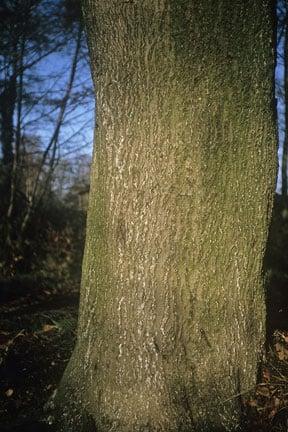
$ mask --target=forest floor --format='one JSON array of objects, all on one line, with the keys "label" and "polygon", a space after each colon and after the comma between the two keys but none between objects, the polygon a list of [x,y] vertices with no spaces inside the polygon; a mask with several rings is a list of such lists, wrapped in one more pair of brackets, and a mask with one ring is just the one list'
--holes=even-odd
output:
[{"label": "forest floor", "polygon": [[[49,419],[44,411],[48,401],[54,393],[71,354],[75,341],[75,333],[79,295],[77,288],[65,287],[41,290],[4,302],[0,307],[0,430],[10,432],[29,432],[49,430],[49,426],[39,423],[44,418]],[[288,431],[288,354],[288,329],[275,330],[270,342],[265,364],[262,369],[258,386],[248,394],[241,395],[245,401],[245,408],[249,425],[248,430],[253,432]]]},{"label": "forest floor", "polygon": [[[40,290],[20,297],[0,305],[0,431],[31,431],[38,430],[37,423],[46,416],[44,406],[55,391],[71,354],[75,341],[75,333],[77,318],[79,295],[77,288],[65,287]],[[44,432],[44,425],[39,431]]]}]

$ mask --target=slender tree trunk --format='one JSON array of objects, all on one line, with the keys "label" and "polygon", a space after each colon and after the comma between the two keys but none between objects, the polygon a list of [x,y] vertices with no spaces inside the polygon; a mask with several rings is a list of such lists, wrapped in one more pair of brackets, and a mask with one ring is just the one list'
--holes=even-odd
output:
[{"label": "slender tree trunk", "polygon": [[[28,196],[28,204],[21,224],[20,233],[19,232],[22,242],[25,238],[25,233],[30,222],[33,212],[38,207],[40,207],[45,196],[50,189],[52,175],[54,171],[56,163],[56,154],[59,144],[59,137],[64,120],[72,90],[73,90],[81,46],[82,32],[82,25],[79,24],[79,26],[74,55],[72,61],[70,73],[65,93],[58,115],[53,133],[43,154],[33,187],[31,195]],[[48,171],[44,181],[40,182],[41,174],[43,175],[45,164],[48,164]]]},{"label": "slender tree trunk", "polygon": [[[18,67],[22,72],[20,73],[16,82],[17,86],[16,99],[14,110],[16,108],[16,118],[15,143],[12,161],[11,173],[10,178],[10,191],[6,191],[8,198],[8,206],[6,215],[6,219],[4,222],[6,225],[6,237],[5,242],[8,247],[11,247],[11,237],[15,237],[15,233],[13,233],[12,225],[15,207],[16,201],[15,203],[17,189],[19,186],[19,159],[21,139],[21,122],[23,103],[23,82],[24,78],[23,65],[25,49],[25,38],[23,35],[20,39],[19,53],[19,57],[16,70]],[[13,120],[14,113],[13,111],[12,116]],[[13,147],[13,138],[11,144]],[[13,121],[12,124],[13,127]]]},{"label": "slender tree trunk", "polygon": [[0,110],[1,118],[1,133],[2,155],[3,164],[6,166],[11,166],[13,161],[13,137],[14,133],[13,120],[13,114],[15,109],[17,94],[17,80],[13,75],[8,81],[1,95],[1,106]]},{"label": "slender tree trunk", "polygon": [[62,381],[58,403],[64,405],[60,429],[64,431],[96,430],[100,432],[177,431],[237,431],[241,424],[242,396],[254,387],[264,339],[265,303],[261,272],[276,173],[276,136],[272,108],[273,68],[271,11],[268,1],[252,0],[154,1],[84,0],[84,10],[90,44],[91,63],[97,98],[97,129],[91,181],[90,203],[81,292],[81,299],[77,346]]},{"label": "slender tree trunk", "polygon": [[5,257],[5,261],[9,263],[11,252],[11,225],[8,217],[10,202],[10,198],[13,193],[13,167],[16,162],[13,146],[15,136],[14,123],[14,118],[17,101],[17,90],[18,82],[16,73],[18,65],[18,59],[16,54],[18,51],[18,37],[17,37],[13,44],[14,52],[11,62],[11,75],[9,76],[4,84],[4,88],[2,93],[0,96],[0,137],[2,153],[2,163],[0,166],[1,181],[2,209],[3,214],[5,215],[2,221],[1,231],[3,232],[2,239],[4,240],[3,249]]},{"label": "slender tree trunk", "polygon": [[3,178],[4,204],[5,212],[6,212],[9,200],[11,186],[11,182],[13,161],[13,152],[14,126],[14,121],[13,117],[14,115],[17,97],[17,81],[16,77],[12,76],[5,85],[5,87],[0,97],[0,136],[2,155],[2,165],[1,169]]}]

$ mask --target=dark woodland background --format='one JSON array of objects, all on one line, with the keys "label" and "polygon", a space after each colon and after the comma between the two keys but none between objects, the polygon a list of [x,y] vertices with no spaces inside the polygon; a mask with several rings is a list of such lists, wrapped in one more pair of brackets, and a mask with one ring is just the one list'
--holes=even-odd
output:
[{"label": "dark woodland background", "polygon": [[[51,401],[74,345],[86,215],[89,190],[89,174],[91,157],[94,104],[87,49],[78,0],[0,0],[0,7],[0,283],[0,430],[28,431],[49,429]],[[267,357],[259,378],[259,384],[245,400],[245,408],[250,429],[254,431],[270,431],[275,418],[284,431],[288,409],[288,135],[288,112],[285,108],[288,100],[288,5],[282,0],[278,3],[277,54],[277,66],[275,75],[279,137],[279,172],[273,217],[264,267],[267,299]]]}]

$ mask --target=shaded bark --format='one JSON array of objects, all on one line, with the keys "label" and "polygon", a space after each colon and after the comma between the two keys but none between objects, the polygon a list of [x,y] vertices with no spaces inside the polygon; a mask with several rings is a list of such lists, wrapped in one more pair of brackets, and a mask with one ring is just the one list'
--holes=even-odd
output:
[{"label": "shaded bark", "polygon": [[269,1],[179,1],[149,0],[130,2],[85,0],[83,4],[89,39],[92,71],[97,96],[98,124],[93,162],[86,246],[84,258],[77,346],[62,381],[57,404],[64,406],[60,422],[62,431],[87,430],[127,432],[148,431],[237,431],[241,426],[242,397],[253,389],[264,342],[265,302],[262,278],[262,262],[271,210],[276,168],[276,138],[272,107],[273,87],[272,19]]}]

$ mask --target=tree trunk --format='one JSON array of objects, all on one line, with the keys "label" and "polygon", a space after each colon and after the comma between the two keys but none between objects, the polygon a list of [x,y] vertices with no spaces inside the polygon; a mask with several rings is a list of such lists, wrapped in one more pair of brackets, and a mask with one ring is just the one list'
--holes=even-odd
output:
[{"label": "tree trunk", "polygon": [[13,75],[7,82],[3,91],[0,95],[0,136],[2,159],[0,166],[0,173],[2,182],[1,189],[4,205],[4,211],[6,214],[9,198],[11,188],[12,170],[14,154],[13,153],[14,125],[13,117],[14,115],[17,98],[17,78]]},{"label": "tree trunk", "polygon": [[177,431],[237,431],[241,425],[242,396],[254,387],[264,341],[265,325],[265,302],[261,271],[276,174],[276,137],[272,106],[273,71],[272,34],[272,14],[268,0],[207,0],[203,1],[169,0],[150,1],[84,0],[84,10],[90,45],[91,64],[97,99],[97,128],[92,173],[86,247],[84,258],[77,346],[62,381],[58,399],[64,406],[60,429],[64,431],[96,430],[100,432]]}]

